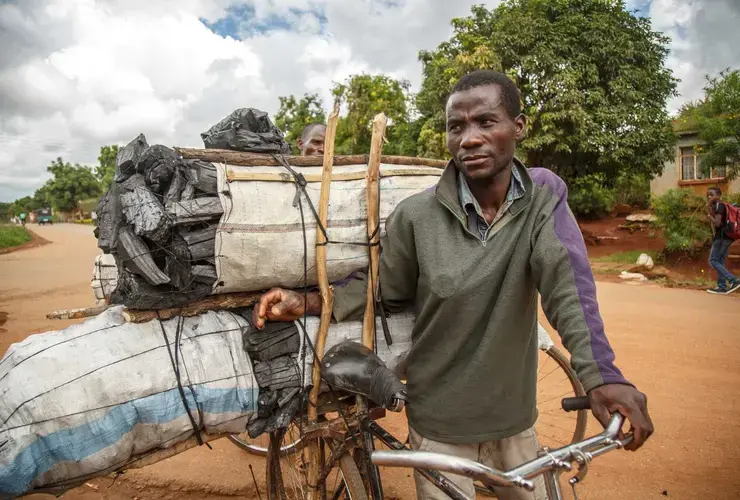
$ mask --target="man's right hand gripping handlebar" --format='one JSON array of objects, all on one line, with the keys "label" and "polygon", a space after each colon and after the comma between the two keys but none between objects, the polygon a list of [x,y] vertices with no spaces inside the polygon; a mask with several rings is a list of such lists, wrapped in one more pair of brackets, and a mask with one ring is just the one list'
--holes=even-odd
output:
[{"label": "man's right hand gripping handlebar", "polygon": [[304,293],[285,289],[275,288],[262,295],[259,301],[253,310],[253,324],[259,329],[264,328],[266,321],[294,321],[304,316],[304,314],[311,315],[319,315],[321,311],[321,300],[318,292],[310,292],[304,295]]}]

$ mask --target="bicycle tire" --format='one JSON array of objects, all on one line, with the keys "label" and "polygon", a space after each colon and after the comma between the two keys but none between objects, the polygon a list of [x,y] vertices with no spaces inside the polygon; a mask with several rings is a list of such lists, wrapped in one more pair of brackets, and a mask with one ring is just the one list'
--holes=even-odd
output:
[{"label": "bicycle tire", "polygon": [[[572,387],[574,396],[585,396],[586,394],[575,372],[570,365],[568,358],[555,346],[550,346],[549,348],[541,350],[555,361],[555,362],[566,375]],[[578,442],[583,440],[585,435],[588,418],[588,410],[578,410],[576,418],[576,423],[570,443]],[[486,496],[495,497],[495,493],[480,483],[476,482],[475,485],[476,492],[480,493]]]},{"label": "bicycle tire", "polygon": [[[241,434],[229,435],[228,438],[231,442],[240,448],[254,455],[262,457],[267,457],[268,447],[260,446],[250,442],[248,437],[245,433]],[[303,448],[302,439],[299,436],[299,438],[287,445],[281,447],[281,456],[286,456],[296,452]],[[242,435],[246,436],[245,438],[241,438]]]},{"label": "bicycle tire", "polygon": [[351,500],[369,500],[369,497],[365,488],[364,481],[355,461],[349,453],[345,453],[338,461],[347,493]]},{"label": "bicycle tire", "polygon": [[[370,500],[362,476],[356,463],[351,454],[347,451],[340,456],[336,463],[341,475],[341,480],[344,486],[342,498],[349,497],[349,500]],[[275,456],[269,448],[266,455],[267,464],[268,484],[275,484],[277,478],[271,477],[275,474],[280,474],[280,484],[284,484],[281,492],[274,494],[272,490],[268,487],[267,496],[267,500],[285,500],[289,498],[287,495],[288,490],[282,477],[283,476],[281,460],[277,460],[271,467],[271,457]],[[281,457],[285,456],[282,452],[283,447],[281,445]],[[272,448],[272,440],[269,447]]]}]

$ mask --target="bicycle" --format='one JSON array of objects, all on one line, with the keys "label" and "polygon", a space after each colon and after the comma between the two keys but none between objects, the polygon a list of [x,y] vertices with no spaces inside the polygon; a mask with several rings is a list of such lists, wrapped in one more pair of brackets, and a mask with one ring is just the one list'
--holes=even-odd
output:
[{"label": "bicycle", "polygon": [[[404,400],[382,399],[393,402],[385,407],[369,407],[365,404],[355,404],[355,397],[360,395],[360,402],[368,393],[358,388],[362,386],[359,379],[374,371],[380,361],[368,348],[361,357],[356,357],[351,362],[352,369],[330,373],[341,364],[339,349],[346,342],[331,349],[325,359],[331,360],[331,369],[328,363],[324,366],[322,378],[332,387],[332,379],[340,382],[338,389],[344,390],[338,395],[325,393],[317,405],[318,421],[311,425],[300,419],[292,425],[301,430],[301,444],[315,443],[319,451],[318,468],[319,472],[317,484],[308,484],[306,471],[309,461],[300,453],[284,453],[286,429],[271,433],[267,453],[267,472],[268,500],[285,500],[304,498],[307,491],[311,492],[310,498],[328,498],[329,493],[333,494],[332,498],[339,499],[344,495],[353,500],[383,499],[383,489],[378,467],[372,461],[376,441],[395,451],[408,451],[406,444],[397,439],[375,421],[386,415],[386,409],[399,412],[404,406]],[[454,500],[468,500],[464,492],[436,470],[419,468],[419,472]],[[567,399],[587,402],[581,406],[568,409],[578,412],[586,412],[589,400],[584,396]],[[486,482],[481,482],[482,487],[490,493]],[[329,479],[334,470],[334,480]]]},{"label": "bicycle", "polygon": [[[546,447],[557,447],[582,440],[585,435],[588,418],[587,410],[578,411],[566,421],[557,404],[561,398],[584,396],[585,392],[567,358],[553,343],[546,330],[539,326],[539,340],[540,358],[538,364],[538,379],[537,396],[539,417],[536,426],[538,438]],[[246,432],[241,434],[229,436],[230,441],[245,451],[257,456],[266,457],[270,438],[265,435],[252,440]],[[281,453],[285,455],[297,452],[302,448],[301,435],[294,426],[286,432],[288,439],[281,448]],[[482,492],[487,492],[485,488],[479,487]]]}]

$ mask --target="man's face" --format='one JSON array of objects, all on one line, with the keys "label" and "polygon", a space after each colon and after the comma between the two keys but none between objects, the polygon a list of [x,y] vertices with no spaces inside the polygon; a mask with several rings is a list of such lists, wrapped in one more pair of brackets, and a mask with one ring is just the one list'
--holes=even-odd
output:
[{"label": "man's face", "polygon": [[316,126],[311,129],[305,139],[299,139],[298,144],[302,156],[323,155],[324,153],[324,146],[326,130],[326,126]]},{"label": "man's face", "polygon": [[454,159],[457,166],[469,180],[490,180],[510,166],[514,156],[516,141],[523,138],[526,120],[523,114],[512,119],[508,114],[504,105],[501,91],[498,85],[487,85],[452,94],[448,101],[446,110],[447,126],[447,146]]},{"label": "man's face", "polygon": [[721,198],[720,197],[715,190],[708,190],[707,193],[707,199],[709,203],[713,203],[719,200]]}]

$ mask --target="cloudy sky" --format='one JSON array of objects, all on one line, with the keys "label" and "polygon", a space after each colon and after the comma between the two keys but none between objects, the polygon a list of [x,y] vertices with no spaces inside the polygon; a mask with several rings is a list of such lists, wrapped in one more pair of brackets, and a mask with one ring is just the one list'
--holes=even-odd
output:
[{"label": "cloudy sky", "polygon": [[[46,166],[56,157],[93,166],[101,144],[124,144],[143,131],[151,143],[201,147],[199,134],[237,107],[251,106],[275,113],[280,95],[319,92],[327,101],[331,84],[359,72],[381,72],[408,79],[416,90],[421,78],[418,49],[432,49],[451,34],[449,19],[467,14],[472,3],[499,4],[497,0],[251,0],[247,2],[223,0],[0,0],[0,201],[9,201],[31,193],[46,180]],[[673,38],[669,65],[680,80],[680,97],[669,104],[672,110],[700,96],[705,74],[713,74],[726,67],[740,67],[740,0],[629,0],[630,7],[651,18],[654,27]]]}]

